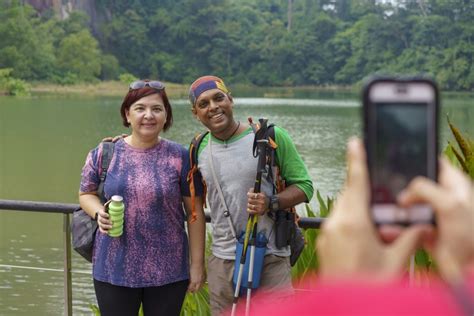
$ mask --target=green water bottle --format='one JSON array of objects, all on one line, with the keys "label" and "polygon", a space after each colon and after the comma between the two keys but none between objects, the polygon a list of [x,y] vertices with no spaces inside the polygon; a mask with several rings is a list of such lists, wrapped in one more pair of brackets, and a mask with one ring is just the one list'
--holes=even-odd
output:
[{"label": "green water bottle", "polygon": [[112,222],[112,227],[109,231],[108,235],[111,237],[118,237],[122,235],[123,231],[124,217],[124,213],[125,207],[123,201],[123,197],[118,195],[112,196],[110,204],[108,205],[108,209],[109,217]]}]

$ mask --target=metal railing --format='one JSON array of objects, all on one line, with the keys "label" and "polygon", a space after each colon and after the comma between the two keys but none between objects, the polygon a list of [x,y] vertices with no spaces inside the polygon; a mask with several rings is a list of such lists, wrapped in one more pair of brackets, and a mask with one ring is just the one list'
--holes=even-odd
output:
[{"label": "metal railing", "polygon": [[[63,255],[64,287],[64,311],[67,316],[72,315],[72,289],[71,266],[71,241],[70,220],[70,216],[75,210],[79,208],[78,204],[57,203],[49,202],[26,201],[20,200],[0,200],[0,210],[26,211],[37,212],[42,212],[63,214],[63,241],[64,251]],[[301,217],[298,223],[301,228],[319,228],[323,222],[323,218],[315,218]],[[206,212],[206,221],[210,223],[210,215]]]}]

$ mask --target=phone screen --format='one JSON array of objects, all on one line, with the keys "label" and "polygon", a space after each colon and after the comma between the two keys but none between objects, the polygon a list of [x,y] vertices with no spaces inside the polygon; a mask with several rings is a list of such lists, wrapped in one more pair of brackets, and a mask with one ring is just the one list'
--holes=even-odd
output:
[{"label": "phone screen", "polygon": [[397,196],[415,176],[428,176],[428,117],[428,103],[387,103],[374,103],[374,140],[372,150],[372,203],[395,203]]}]

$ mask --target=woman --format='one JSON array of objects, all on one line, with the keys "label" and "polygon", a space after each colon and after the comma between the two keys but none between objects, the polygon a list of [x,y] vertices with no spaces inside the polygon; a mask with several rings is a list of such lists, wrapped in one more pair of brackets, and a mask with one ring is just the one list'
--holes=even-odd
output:
[{"label": "woman", "polygon": [[[99,179],[99,161],[102,149],[100,145],[89,153],[82,174],[79,197],[81,207],[93,218],[97,218],[99,228],[94,244],[93,267],[94,286],[99,307],[102,315],[137,315],[141,302],[145,315],[179,315],[186,291],[196,292],[204,281],[204,255],[205,219],[201,204],[198,200],[196,214],[191,214],[191,202],[186,176],[189,169],[189,156],[187,150],[180,145],[160,137],[160,133],[171,127],[173,119],[171,107],[163,83],[156,81],[136,81],[131,84],[120,110],[124,126],[131,127],[131,135],[117,141],[104,186],[104,193],[107,200],[114,195],[122,195],[125,205],[123,234],[119,237],[110,237],[107,232],[113,227],[109,217],[97,194]],[[187,226],[189,234],[190,266],[188,262],[188,242],[184,225],[183,203],[187,214]]]}]

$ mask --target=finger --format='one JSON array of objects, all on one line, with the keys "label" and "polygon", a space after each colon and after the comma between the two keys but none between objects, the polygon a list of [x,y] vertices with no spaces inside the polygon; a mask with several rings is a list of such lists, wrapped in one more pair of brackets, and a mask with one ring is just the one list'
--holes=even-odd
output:
[{"label": "finger", "polygon": [[247,193],[247,196],[249,200],[250,202],[250,200],[257,201],[261,199],[261,195],[258,193],[254,193],[252,188],[252,190]]},{"label": "finger", "polygon": [[258,214],[258,210],[256,206],[252,204],[249,204],[248,207],[248,212],[252,214]]},{"label": "finger", "polygon": [[193,283],[191,281],[190,284],[188,286],[187,291],[191,293],[195,292],[194,291]]},{"label": "finger", "polygon": [[189,289],[191,293],[195,293],[197,290],[199,286],[199,283],[197,282],[191,282],[190,287],[189,285]]},{"label": "finger", "polygon": [[347,150],[347,157],[346,157],[348,165],[347,178],[347,183],[349,187],[358,189],[363,193],[368,196],[368,175],[366,157],[362,142],[357,138],[351,138],[348,143]]},{"label": "finger", "polygon": [[369,183],[365,150],[360,140],[356,138],[351,138],[348,143],[347,150],[347,162],[348,168],[345,188],[341,200],[340,207],[344,208],[348,208],[352,210],[356,216],[361,216],[361,218],[368,218],[369,200]]},{"label": "finger", "polygon": [[470,181],[468,177],[460,170],[452,165],[446,158],[441,158],[439,163],[440,165],[439,181],[442,186],[448,189],[455,190],[462,188],[470,188]]},{"label": "finger", "polygon": [[250,214],[254,214],[255,213],[252,207],[252,205],[248,205],[247,212]]},{"label": "finger", "polygon": [[99,231],[104,234],[108,234],[108,230],[103,229],[100,225],[99,227]]},{"label": "finger", "polygon": [[428,233],[429,229],[430,229],[428,225],[416,225],[408,228],[403,231],[393,243],[389,246],[388,250],[390,254],[389,258],[397,269],[402,269],[405,265],[411,255],[415,253],[416,249],[421,245],[424,234]]},{"label": "finger", "polygon": [[449,205],[449,199],[447,199],[445,194],[444,189],[431,180],[426,178],[421,177],[417,177],[409,183],[408,187],[399,194],[397,198],[398,203],[403,207],[408,207],[414,204],[419,203],[427,203],[433,206],[433,208],[438,210],[443,209]]},{"label": "finger", "polygon": [[99,227],[100,227],[105,230],[111,229],[112,227],[112,222],[109,220],[105,219],[101,219],[99,222]]}]

